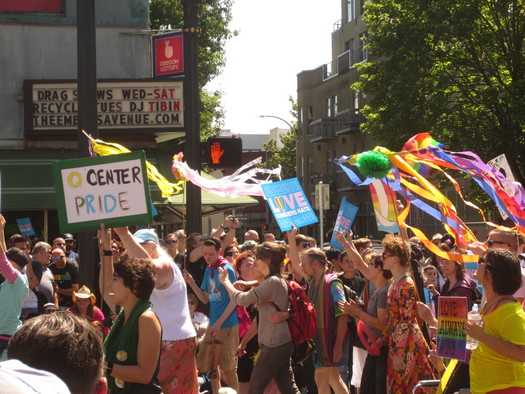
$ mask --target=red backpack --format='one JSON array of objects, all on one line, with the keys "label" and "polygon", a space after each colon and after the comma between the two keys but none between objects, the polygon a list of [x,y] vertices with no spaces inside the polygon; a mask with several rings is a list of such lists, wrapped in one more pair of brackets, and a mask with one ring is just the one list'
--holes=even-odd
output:
[{"label": "red backpack", "polygon": [[[289,328],[293,344],[301,344],[313,338],[316,332],[316,311],[311,303],[308,301],[306,293],[303,287],[295,281],[287,281],[289,301],[289,310],[291,314],[291,318],[288,321]],[[279,311],[281,310],[276,304],[272,302],[275,308]]]}]

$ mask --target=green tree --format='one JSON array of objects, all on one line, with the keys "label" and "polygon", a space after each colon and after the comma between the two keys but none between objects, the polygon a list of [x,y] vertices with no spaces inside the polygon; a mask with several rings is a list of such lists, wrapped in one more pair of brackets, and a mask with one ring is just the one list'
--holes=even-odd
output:
[{"label": "green tree", "polygon": [[263,150],[267,152],[268,157],[266,162],[259,165],[263,168],[276,168],[281,164],[281,176],[283,180],[296,177],[296,170],[297,166],[296,161],[296,140],[298,108],[296,103],[290,95],[289,100],[292,106],[292,110],[290,112],[296,120],[292,122],[292,127],[288,133],[280,137],[280,141],[282,145],[281,149],[277,145],[277,140],[273,138],[263,145]]},{"label": "green tree", "polygon": [[[232,0],[202,0],[200,8],[199,22],[202,32],[199,36],[199,86],[201,94],[201,140],[220,132],[222,125],[224,112],[221,105],[221,93],[217,91],[210,92],[203,87],[219,74],[226,63],[224,47],[228,39],[238,34],[228,28],[232,18],[231,10]],[[150,5],[150,21],[151,29],[157,30],[183,28],[183,7],[180,0],[151,0]]]},{"label": "green tree", "polygon": [[472,150],[486,161],[505,152],[518,180],[525,180],[525,54],[524,46],[525,32],[525,12],[523,0],[468,0],[464,1],[390,0],[368,1],[364,18],[368,28],[368,48],[374,60],[359,66],[362,79],[351,87],[373,97],[363,111],[367,118],[362,130],[373,135],[377,142],[392,149],[399,149],[408,138],[419,132],[429,131],[436,140],[445,143],[446,148],[455,151]]}]

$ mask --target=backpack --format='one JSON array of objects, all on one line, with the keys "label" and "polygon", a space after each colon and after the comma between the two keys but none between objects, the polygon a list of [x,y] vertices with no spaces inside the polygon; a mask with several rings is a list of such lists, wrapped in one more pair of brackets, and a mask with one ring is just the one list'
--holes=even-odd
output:
[{"label": "backpack", "polygon": [[[288,324],[293,344],[301,344],[313,338],[316,332],[316,311],[312,304],[308,301],[306,293],[303,287],[295,281],[286,281],[288,286],[289,308],[292,317],[288,320]],[[279,307],[274,303],[272,302],[273,306],[279,311],[281,311]]]}]

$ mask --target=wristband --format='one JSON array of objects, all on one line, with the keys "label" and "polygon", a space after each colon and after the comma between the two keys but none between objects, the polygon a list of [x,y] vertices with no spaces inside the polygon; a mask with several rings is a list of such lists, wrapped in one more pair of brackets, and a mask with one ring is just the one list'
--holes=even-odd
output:
[{"label": "wristband", "polygon": [[112,256],[112,251],[110,250],[103,250],[103,256]]},{"label": "wristband", "polygon": [[345,242],[343,246],[344,250],[345,249],[350,247],[350,243],[346,242]]},{"label": "wristband", "polygon": [[113,369],[113,364],[114,366],[113,362],[108,362],[106,368],[106,376],[111,376]]}]

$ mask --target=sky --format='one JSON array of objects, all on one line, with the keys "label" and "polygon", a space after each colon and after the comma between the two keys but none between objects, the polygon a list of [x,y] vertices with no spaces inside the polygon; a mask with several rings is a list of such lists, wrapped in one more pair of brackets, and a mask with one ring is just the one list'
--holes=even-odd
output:
[{"label": "sky", "polygon": [[225,46],[227,62],[222,74],[209,83],[207,88],[212,90],[218,89],[222,91],[222,102],[225,113],[224,129],[229,129],[235,134],[256,134],[267,133],[274,128],[287,128],[286,122],[275,118],[259,118],[259,115],[271,115],[279,117],[291,123],[293,119],[290,113],[291,105],[288,100],[288,96],[297,97],[297,74],[304,70],[314,69],[331,60],[331,34],[334,29],[334,24],[341,19],[341,0],[268,0],[264,1],[234,0],[232,11],[233,19],[230,24],[231,30],[239,30],[239,35],[230,39]]}]

